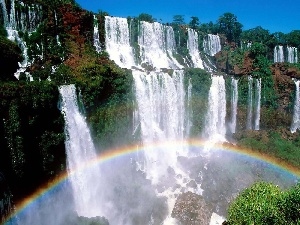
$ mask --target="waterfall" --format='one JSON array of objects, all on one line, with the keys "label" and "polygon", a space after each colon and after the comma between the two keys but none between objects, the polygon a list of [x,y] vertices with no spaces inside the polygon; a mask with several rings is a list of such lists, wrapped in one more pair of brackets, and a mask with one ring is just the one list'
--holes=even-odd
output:
[{"label": "waterfall", "polygon": [[255,130],[259,130],[260,128],[260,117],[261,101],[261,78],[257,79],[255,79],[255,113],[254,124],[254,128]]},{"label": "waterfall", "polygon": [[138,38],[138,43],[140,47],[140,55],[142,63],[148,64],[155,68],[170,68],[177,69],[182,67],[173,57],[173,52],[175,48],[175,40],[173,28],[168,26],[165,26],[157,22],[151,23],[143,21],[140,21],[140,30]]},{"label": "waterfall", "polygon": [[79,215],[89,217],[97,216],[101,213],[100,204],[101,203],[96,200],[99,195],[100,179],[100,170],[95,166],[91,168],[85,168],[91,160],[96,159],[96,151],[91,136],[90,132],[84,117],[80,112],[78,105],[75,85],[64,85],[59,87],[59,91],[62,99],[61,102],[61,110],[65,119],[65,125],[66,141],[65,141],[67,160],[67,166],[73,192],[73,195],[75,203],[75,208],[78,214]]},{"label": "waterfall", "polygon": [[[4,0],[1,0],[2,9],[4,20],[4,25],[7,31],[9,40],[16,42],[22,51],[22,54],[24,58],[23,62],[19,62],[19,69],[14,74],[17,79],[19,79],[20,74],[26,71],[26,68],[30,65],[29,58],[27,53],[28,49],[25,42],[19,35],[19,31],[27,31],[31,32],[35,30],[39,24],[42,18],[41,13],[41,7],[34,5],[28,5],[28,11],[22,11],[20,15],[16,16],[15,5],[15,0],[12,0],[10,10],[8,13],[6,5]],[[23,6],[25,5],[23,2],[19,3]],[[27,74],[32,81],[32,79],[28,73]]]},{"label": "waterfall", "polygon": [[279,62],[284,62],[284,59],[283,46],[275,46],[274,51],[274,63]]},{"label": "waterfall", "polygon": [[191,55],[192,61],[193,63],[195,68],[200,68],[204,69],[203,63],[199,53],[198,46],[198,36],[197,32],[192,29],[188,28],[188,38],[187,47],[189,51],[190,57]]},{"label": "waterfall", "polygon": [[132,47],[130,45],[129,34],[129,30],[127,20],[126,18],[122,18],[116,17],[105,16],[105,33],[106,49],[109,54],[111,60],[115,61],[116,64],[123,68],[129,68],[129,69],[133,66],[135,66],[133,51]]},{"label": "waterfall", "polygon": [[[133,71],[134,81],[135,85],[137,106],[143,144],[150,144],[155,142],[172,141],[178,141],[183,140],[186,136],[185,99],[185,94],[183,84],[183,71],[174,71],[174,72],[172,77],[166,73],[158,72],[152,72],[148,75],[139,71]],[[156,183],[158,182],[161,175],[165,173],[168,166],[176,164],[176,151],[171,151],[166,154],[166,153],[155,151],[146,151],[146,172],[149,179]]]},{"label": "waterfall", "polygon": [[99,39],[99,35],[98,22],[96,15],[93,16],[94,20],[94,29],[93,33],[94,43],[93,43],[97,53],[100,53],[101,51],[101,44]]},{"label": "waterfall", "polygon": [[[58,22],[57,15],[56,11],[54,11],[55,26],[58,27]],[[61,46],[61,43],[59,39],[59,35],[57,33],[56,35],[56,40],[58,45]]]},{"label": "waterfall", "polygon": [[287,62],[292,63],[296,63],[298,62],[297,49],[296,47],[287,47]]},{"label": "waterfall", "polygon": [[0,223],[2,224],[6,224],[8,223],[4,223],[7,216],[8,217],[14,210],[14,206],[12,201],[13,197],[10,190],[9,189],[7,182],[3,174],[0,171]]},{"label": "waterfall", "polygon": [[252,91],[253,83],[253,78],[250,76],[248,76],[248,101],[247,118],[247,123],[246,127],[248,130],[252,130],[252,121],[253,105],[253,95]]},{"label": "waterfall", "polygon": [[[247,120],[246,129],[250,130],[254,129],[255,130],[259,130],[260,128],[260,119],[261,99],[261,78],[257,79],[254,79],[250,76],[248,76],[248,101],[247,116]],[[255,86],[255,88],[253,92],[253,90],[253,81]],[[254,111],[254,116],[253,113],[253,109]]]},{"label": "waterfall", "polygon": [[236,131],[236,120],[237,112],[238,94],[238,79],[232,77],[231,80],[231,118],[230,127],[231,133],[235,133]]},{"label": "waterfall", "polygon": [[226,96],[225,81],[223,77],[224,76],[212,76],[212,83],[209,91],[208,104],[208,110],[207,112],[204,133],[205,138],[206,138],[213,141],[224,141],[225,139],[226,129],[225,125],[226,109]]},{"label": "waterfall", "polygon": [[297,129],[300,129],[300,97],[299,88],[300,80],[293,79],[295,83],[296,88],[295,95],[294,110],[293,115],[292,124],[290,129],[292,133],[295,133]]},{"label": "waterfall", "polygon": [[209,34],[204,38],[203,43],[204,52],[209,55],[212,56],[214,56],[217,52],[221,51],[221,48],[220,39],[218,35]]}]

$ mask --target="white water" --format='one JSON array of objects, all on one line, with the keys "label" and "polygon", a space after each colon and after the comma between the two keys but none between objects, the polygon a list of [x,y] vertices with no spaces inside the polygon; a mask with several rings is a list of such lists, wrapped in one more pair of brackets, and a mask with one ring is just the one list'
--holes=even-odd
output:
[{"label": "white water", "polygon": [[[28,5],[28,13],[21,12],[18,18],[16,17],[15,4],[15,0],[11,0],[11,7],[10,11],[7,11],[6,5],[4,0],[1,0],[2,10],[4,18],[4,25],[7,31],[9,40],[16,42],[22,51],[22,54],[24,58],[23,62],[19,62],[19,66],[20,68],[16,71],[14,75],[18,80],[21,73],[25,72],[26,68],[30,65],[29,58],[27,53],[28,49],[25,42],[19,35],[18,30],[31,32],[35,30],[39,24],[41,17],[41,8],[37,6],[33,5]],[[27,73],[26,74],[32,81],[32,77]],[[24,3],[19,3],[23,6],[24,6]],[[28,24],[27,21],[31,21]]]},{"label": "white water", "polygon": [[[250,130],[254,129],[255,130],[259,130],[260,128],[260,120],[261,100],[261,78],[259,79],[254,79],[250,76],[248,76],[248,101],[247,116],[247,120],[246,129]],[[255,87],[253,91],[253,81]]]},{"label": "white water", "polygon": [[[148,75],[139,71],[133,71],[138,112],[139,121],[141,128],[141,132],[142,144],[146,145],[151,143],[178,142],[182,141],[186,138],[189,131],[190,122],[185,103],[184,76],[182,71],[174,71],[172,77],[166,73],[158,72],[151,72]],[[187,153],[184,147],[178,144],[176,148],[166,150],[148,147],[144,152],[144,161],[139,164],[144,166],[139,167],[146,175],[156,190],[157,196],[162,197],[167,199],[168,211],[168,215],[163,224],[175,224],[175,220],[170,216],[178,194],[182,193],[182,188],[201,194],[202,190],[198,184],[196,188],[190,188],[186,186],[191,180],[188,175],[177,165],[177,156],[186,156]],[[164,182],[171,168],[174,173],[175,184],[169,187],[165,186]],[[189,92],[192,86],[189,85]]]},{"label": "white water", "polygon": [[236,131],[237,108],[238,98],[238,79],[232,77],[231,80],[231,116],[230,127],[231,133],[235,133]]},{"label": "white water", "polygon": [[209,91],[208,108],[205,124],[204,133],[204,137],[210,141],[214,142],[225,141],[226,128],[225,124],[226,110],[226,96],[225,81],[223,77],[224,76],[212,76],[212,83]]},{"label": "white water", "polygon": [[173,58],[173,52],[175,49],[175,43],[174,32],[172,27],[166,26],[156,22],[152,23],[147,22],[143,21],[140,21],[140,25],[139,30],[140,28],[138,39],[138,43],[140,47],[140,51],[141,63],[145,63],[150,65],[154,68],[172,68],[177,69],[183,67]]},{"label": "white water", "polygon": [[93,16],[94,20],[94,29],[93,33],[94,43],[93,43],[97,53],[100,53],[101,51],[101,44],[99,38],[99,32],[98,23],[96,15]]},{"label": "white water", "polygon": [[284,62],[284,59],[283,46],[275,46],[274,51],[274,63],[279,62]]},{"label": "white water", "polygon": [[200,68],[204,69],[203,63],[199,53],[198,44],[198,33],[192,29],[188,28],[188,38],[187,47],[193,63],[195,65],[192,67],[196,68]]},{"label": "white water", "polygon": [[203,43],[204,52],[209,55],[212,56],[214,56],[217,52],[221,51],[221,48],[220,39],[218,35],[209,34],[204,38]]},{"label": "white water", "polygon": [[257,79],[255,79],[255,113],[254,124],[254,128],[255,130],[259,130],[260,128],[260,117],[261,101],[261,78]]},{"label": "white water", "polygon": [[67,156],[67,167],[71,183],[75,205],[75,209],[80,216],[92,217],[101,215],[101,205],[98,200],[101,195],[100,186],[101,186],[100,179],[100,171],[97,166],[86,168],[85,167],[89,165],[91,160],[96,158],[96,151],[86,122],[84,117],[79,110],[75,85],[64,85],[59,87],[59,91],[62,99],[61,102],[61,110],[65,119],[65,129],[66,139],[65,143]]},{"label": "white water", "polygon": [[248,130],[252,130],[252,122],[253,106],[253,90],[252,92],[253,84],[253,78],[250,76],[248,76],[248,101],[247,118],[247,123],[246,127]]},{"label": "white water", "polygon": [[[166,73],[160,72],[152,72],[148,75],[143,72],[137,71],[133,71],[138,112],[142,140],[145,145],[156,142],[171,141],[179,141],[184,139],[186,130],[185,105],[185,92],[183,86],[183,71],[175,71],[172,77]],[[177,155],[176,151],[171,151],[164,155],[157,151],[146,151],[146,164],[145,169],[147,176],[154,184],[158,183],[160,178],[166,171],[169,166],[175,166]]]},{"label": "white water", "polygon": [[294,108],[292,124],[290,129],[292,133],[295,133],[297,129],[300,129],[300,95],[299,88],[300,80],[298,80],[294,79],[296,89],[295,93],[295,97]]},{"label": "white water", "polygon": [[287,62],[292,63],[297,63],[298,61],[297,48],[295,47],[287,47]]},{"label": "white water", "polygon": [[116,64],[123,68],[131,68],[131,67],[136,65],[134,60],[132,47],[130,45],[129,34],[129,30],[127,20],[126,18],[122,18],[116,17],[105,16],[105,29],[106,33],[105,37],[106,45],[106,49],[109,54],[111,60],[114,60]]}]

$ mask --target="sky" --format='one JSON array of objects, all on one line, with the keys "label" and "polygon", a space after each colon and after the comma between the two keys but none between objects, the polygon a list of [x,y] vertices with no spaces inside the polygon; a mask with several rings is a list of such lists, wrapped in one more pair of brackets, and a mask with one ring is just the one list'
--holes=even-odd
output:
[{"label": "sky", "polygon": [[191,16],[199,17],[200,23],[216,22],[220,16],[226,12],[230,12],[237,16],[237,20],[244,26],[242,30],[245,30],[260,26],[268,30],[272,33],[277,32],[289,33],[293,30],[300,30],[300,0],[76,0],[77,3],[83,8],[90,11],[97,12],[101,10],[109,13],[109,15],[118,17],[137,16],[141,13],[147,13],[153,16],[159,22],[172,22],[174,15],[183,15],[187,24],[190,20]]}]

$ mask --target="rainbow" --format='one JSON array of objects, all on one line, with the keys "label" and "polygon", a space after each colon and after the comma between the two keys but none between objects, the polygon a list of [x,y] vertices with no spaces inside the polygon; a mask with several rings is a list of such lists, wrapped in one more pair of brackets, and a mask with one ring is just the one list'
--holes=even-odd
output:
[{"label": "rainbow", "polygon": [[[153,143],[146,146],[130,145],[132,146],[124,146],[120,148],[107,150],[102,153],[95,158],[85,163],[84,163],[74,170],[70,172],[75,173],[79,171],[83,170],[101,163],[107,162],[115,158],[119,157],[136,152],[145,150],[150,148],[152,149],[159,148],[170,149],[177,148],[179,144],[184,147],[195,147],[202,148],[206,146],[207,142],[199,139],[192,139],[182,142],[175,142],[177,141],[158,143]],[[293,175],[300,178],[300,169],[285,162],[277,158],[248,149],[235,146],[231,145],[215,144],[211,150],[208,150],[212,153],[217,150],[220,151],[220,150],[229,152],[248,157],[271,164],[275,167]],[[32,194],[16,204],[16,211],[6,220],[15,216],[22,211],[27,207],[38,199],[45,195],[67,179],[69,175],[69,173],[65,172],[56,177],[54,180],[45,184],[40,187]]]}]

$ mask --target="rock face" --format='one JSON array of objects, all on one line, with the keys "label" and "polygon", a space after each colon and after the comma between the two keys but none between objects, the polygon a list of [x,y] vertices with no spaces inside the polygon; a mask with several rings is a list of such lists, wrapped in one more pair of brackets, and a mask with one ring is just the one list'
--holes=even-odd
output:
[{"label": "rock face", "polygon": [[179,196],[176,201],[174,208],[171,215],[172,217],[178,220],[178,224],[183,225],[209,225],[211,216],[212,214],[212,210],[210,206],[206,204],[206,203],[202,196],[196,194],[191,192],[187,192],[180,195]]}]

